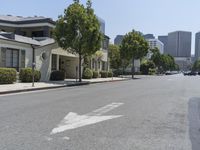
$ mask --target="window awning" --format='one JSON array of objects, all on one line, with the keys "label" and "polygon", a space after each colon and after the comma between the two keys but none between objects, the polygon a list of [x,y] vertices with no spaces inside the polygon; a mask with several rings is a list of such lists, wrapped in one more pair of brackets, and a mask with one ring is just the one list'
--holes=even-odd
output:
[{"label": "window awning", "polygon": [[74,57],[78,58],[78,55],[73,54],[67,51],[68,50],[64,50],[61,48],[57,48],[52,50],[52,54],[61,55],[61,56]]}]

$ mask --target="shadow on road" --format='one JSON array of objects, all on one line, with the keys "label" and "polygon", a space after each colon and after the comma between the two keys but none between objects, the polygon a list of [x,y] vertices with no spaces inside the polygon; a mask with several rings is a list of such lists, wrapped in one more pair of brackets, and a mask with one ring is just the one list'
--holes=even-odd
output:
[{"label": "shadow on road", "polygon": [[190,138],[192,145],[192,150],[200,150],[200,97],[194,97],[196,98],[191,98],[189,101],[188,107],[189,107],[188,113],[189,123],[189,130]]}]

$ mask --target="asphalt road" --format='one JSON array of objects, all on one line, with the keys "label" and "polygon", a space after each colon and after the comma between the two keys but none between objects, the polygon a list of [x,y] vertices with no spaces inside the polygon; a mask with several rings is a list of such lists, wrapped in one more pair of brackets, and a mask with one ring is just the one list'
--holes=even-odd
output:
[{"label": "asphalt road", "polygon": [[182,75],[174,75],[172,76],[144,77],[137,80],[98,84],[86,86],[65,88],[54,90],[0,96],[0,150],[200,150],[200,87],[200,76],[192,77],[186,77]]}]

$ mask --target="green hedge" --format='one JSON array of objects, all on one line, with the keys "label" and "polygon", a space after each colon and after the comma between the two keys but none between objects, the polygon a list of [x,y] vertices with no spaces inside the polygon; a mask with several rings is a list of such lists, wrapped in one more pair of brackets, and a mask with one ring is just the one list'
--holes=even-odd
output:
[{"label": "green hedge", "polygon": [[108,77],[113,77],[113,72],[109,71],[108,73]]},{"label": "green hedge", "polygon": [[[23,68],[25,69],[20,69],[19,78],[21,81],[22,82],[29,83],[27,82],[32,82],[32,68]],[[36,70],[34,72],[34,81],[37,82],[40,80],[41,76],[41,75],[40,71]]]},{"label": "green hedge", "polygon": [[143,75],[148,75],[149,73],[149,69],[152,68],[152,69],[156,67],[154,62],[150,60],[146,60],[148,61],[143,62],[140,67],[140,69]]},{"label": "green hedge", "polygon": [[155,68],[149,68],[149,70],[148,74],[151,75],[155,75],[157,71]]},{"label": "green hedge", "polygon": [[99,75],[98,71],[93,71],[93,78],[98,78],[99,76]]},{"label": "green hedge", "polygon": [[0,68],[0,84],[11,84],[15,82],[16,82],[16,78],[17,74],[16,69],[8,68]]},{"label": "green hedge", "polygon": [[101,78],[107,78],[108,76],[108,72],[106,71],[100,71]]},{"label": "green hedge", "polygon": [[83,79],[91,79],[93,76],[93,71],[91,69],[87,68],[85,68],[83,72]]},{"label": "green hedge", "polygon": [[63,71],[53,71],[52,73],[51,71],[50,80],[53,81],[63,81],[65,78],[65,72]]},{"label": "green hedge", "polygon": [[123,74],[123,71],[119,69],[113,71],[113,75],[114,77],[118,77],[118,76]]}]

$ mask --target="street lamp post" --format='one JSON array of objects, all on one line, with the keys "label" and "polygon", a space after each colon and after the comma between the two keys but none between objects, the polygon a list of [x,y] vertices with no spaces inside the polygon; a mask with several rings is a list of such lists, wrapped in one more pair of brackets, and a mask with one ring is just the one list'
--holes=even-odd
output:
[{"label": "street lamp post", "polygon": [[35,65],[36,65],[34,61],[32,64],[32,87],[34,87],[34,84],[35,80],[34,82],[35,78]]},{"label": "street lamp post", "polygon": [[[82,66],[81,68],[82,62],[81,50],[79,49],[78,48],[79,54],[79,82],[82,82],[82,68],[81,70]],[[78,43],[80,49],[80,40],[82,37],[82,35],[79,29],[78,28],[76,32],[77,32],[76,40],[78,40]]]}]

